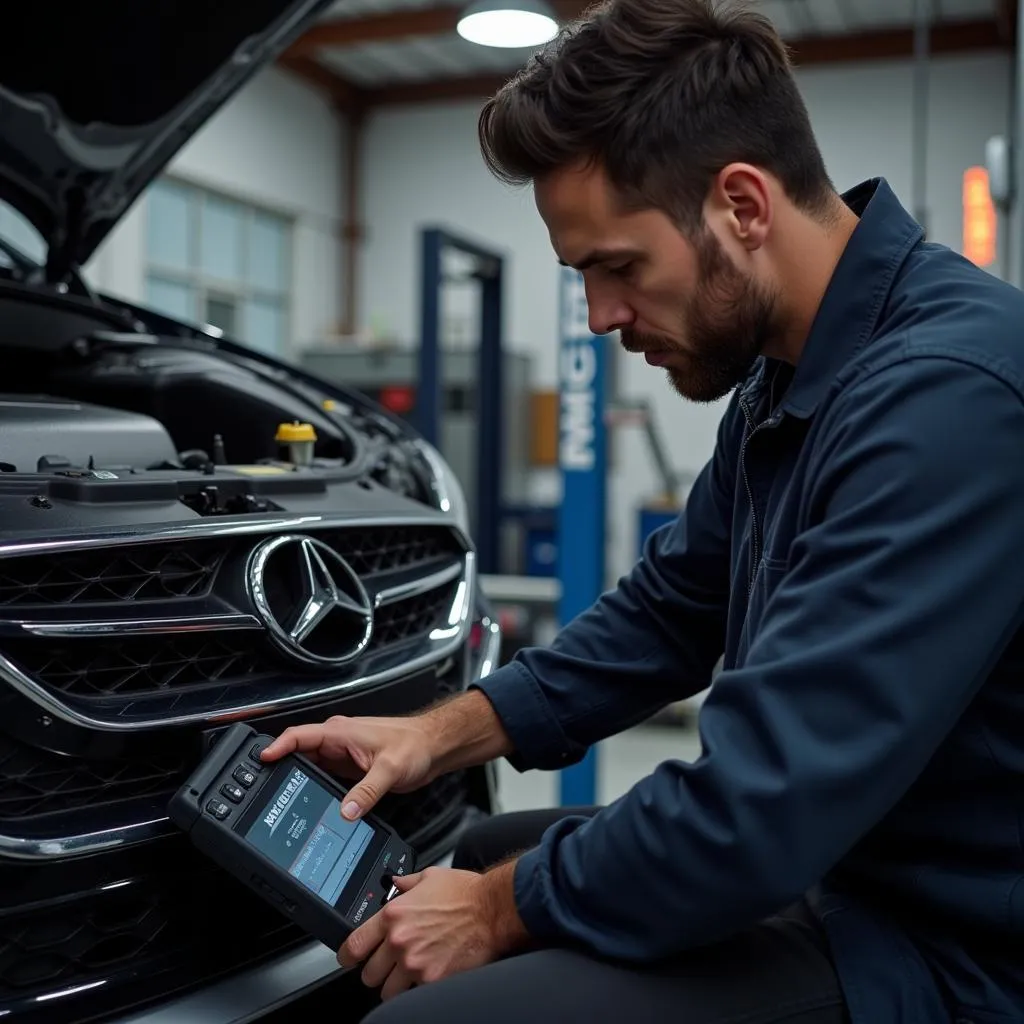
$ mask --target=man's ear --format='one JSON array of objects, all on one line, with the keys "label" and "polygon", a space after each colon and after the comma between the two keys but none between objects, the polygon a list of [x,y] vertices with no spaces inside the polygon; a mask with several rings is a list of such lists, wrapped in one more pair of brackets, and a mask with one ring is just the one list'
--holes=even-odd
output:
[{"label": "man's ear", "polygon": [[774,205],[771,185],[766,175],[756,167],[745,163],[732,163],[723,168],[714,178],[706,203],[705,215],[708,223],[715,223],[719,231],[749,251],[754,251],[764,245],[773,219]]}]

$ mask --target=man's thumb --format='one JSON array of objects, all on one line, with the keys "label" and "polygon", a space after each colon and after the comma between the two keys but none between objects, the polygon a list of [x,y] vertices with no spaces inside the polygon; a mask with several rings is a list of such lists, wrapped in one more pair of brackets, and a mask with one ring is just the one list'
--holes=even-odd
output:
[{"label": "man's thumb", "polygon": [[342,816],[349,820],[356,820],[370,811],[383,796],[387,793],[394,781],[391,772],[379,764],[374,762],[367,774],[360,783],[350,789],[342,802]]}]

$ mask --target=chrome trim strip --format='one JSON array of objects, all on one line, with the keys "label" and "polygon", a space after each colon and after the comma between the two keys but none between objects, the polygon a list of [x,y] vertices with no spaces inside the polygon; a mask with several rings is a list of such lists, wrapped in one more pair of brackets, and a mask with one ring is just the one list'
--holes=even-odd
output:
[{"label": "chrome trim strip", "polygon": [[49,838],[32,838],[4,835],[0,835],[0,859],[29,860],[45,860],[66,858],[91,854],[133,844],[173,832],[174,827],[166,816],[162,816],[143,821],[89,833]]},{"label": "chrome trim strip", "polygon": [[459,562],[453,562],[450,566],[412,581],[377,591],[374,597],[374,609],[412,597],[422,595],[453,581],[463,573],[463,565]]},{"label": "chrome trim strip", "polygon": [[37,541],[17,541],[0,544],[0,558],[52,552],[66,552],[113,546],[182,541],[198,538],[232,537],[279,531],[327,529],[420,526],[442,526],[451,530],[468,552],[473,547],[463,528],[453,517],[439,513],[423,515],[377,515],[333,513],[328,515],[314,514],[310,515],[226,517],[209,520],[193,521],[141,531],[136,527],[129,527],[123,532],[111,531],[79,537],[49,538]]},{"label": "chrome trim strip", "polygon": [[166,634],[232,630],[262,630],[263,626],[254,615],[242,613],[222,614],[152,619],[120,619],[85,621],[13,621],[24,631],[35,636],[46,637],[72,637],[118,635]]},{"label": "chrome trim strip", "polygon": [[298,693],[247,704],[243,703],[229,705],[210,711],[151,719],[134,719],[130,721],[97,718],[94,714],[65,702],[56,694],[26,675],[0,652],[0,678],[51,714],[74,725],[110,732],[131,732],[154,728],[161,729],[194,723],[216,724],[242,716],[253,717],[312,699],[344,693],[382,684],[428,667],[454,653],[463,642],[469,627],[468,619],[475,595],[476,577],[475,553],[467,552],[465,556],[465,574],[453,600],[446,627],[434,630],[428,635],[433,645],[430,651],[386,671],[341,682],[309,687]]}]

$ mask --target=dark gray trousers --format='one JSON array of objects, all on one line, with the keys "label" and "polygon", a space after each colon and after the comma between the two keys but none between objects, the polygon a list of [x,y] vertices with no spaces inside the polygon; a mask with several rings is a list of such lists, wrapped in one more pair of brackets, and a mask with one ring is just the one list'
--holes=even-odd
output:
[{"label": "dark gray trousers", "polygon": [[[554,948],[522,954],[409,991],[381,1005],[365,1018],[365,1024],[746,1024],[849,1024],[843,998],[821,929],[805,907],[798,906],[730,939],[689,953],[669,963],[645,968],[606,961],[569,950]],[[569,808],[499,815],[466,832],[455,854],[453,866],[479,871],[537,843],[543,831]],[[592,813],[594,809],[573,808],[570,813]]]}]

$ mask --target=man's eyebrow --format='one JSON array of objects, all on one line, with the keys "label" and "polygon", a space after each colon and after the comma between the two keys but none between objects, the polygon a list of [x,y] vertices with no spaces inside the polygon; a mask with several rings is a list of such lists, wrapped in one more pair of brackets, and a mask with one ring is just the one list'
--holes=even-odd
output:
[{"label": "man's eyebrow", "polygon": [[597,249],[590,252],[578,262],[571,264],[560,258],[557,260],[558,264],[564,267],[571,266],[578,271],[582,271],[598,263],[627,258],[636,258],[639,254],[638,250],[624,248],[622,249]]}]

